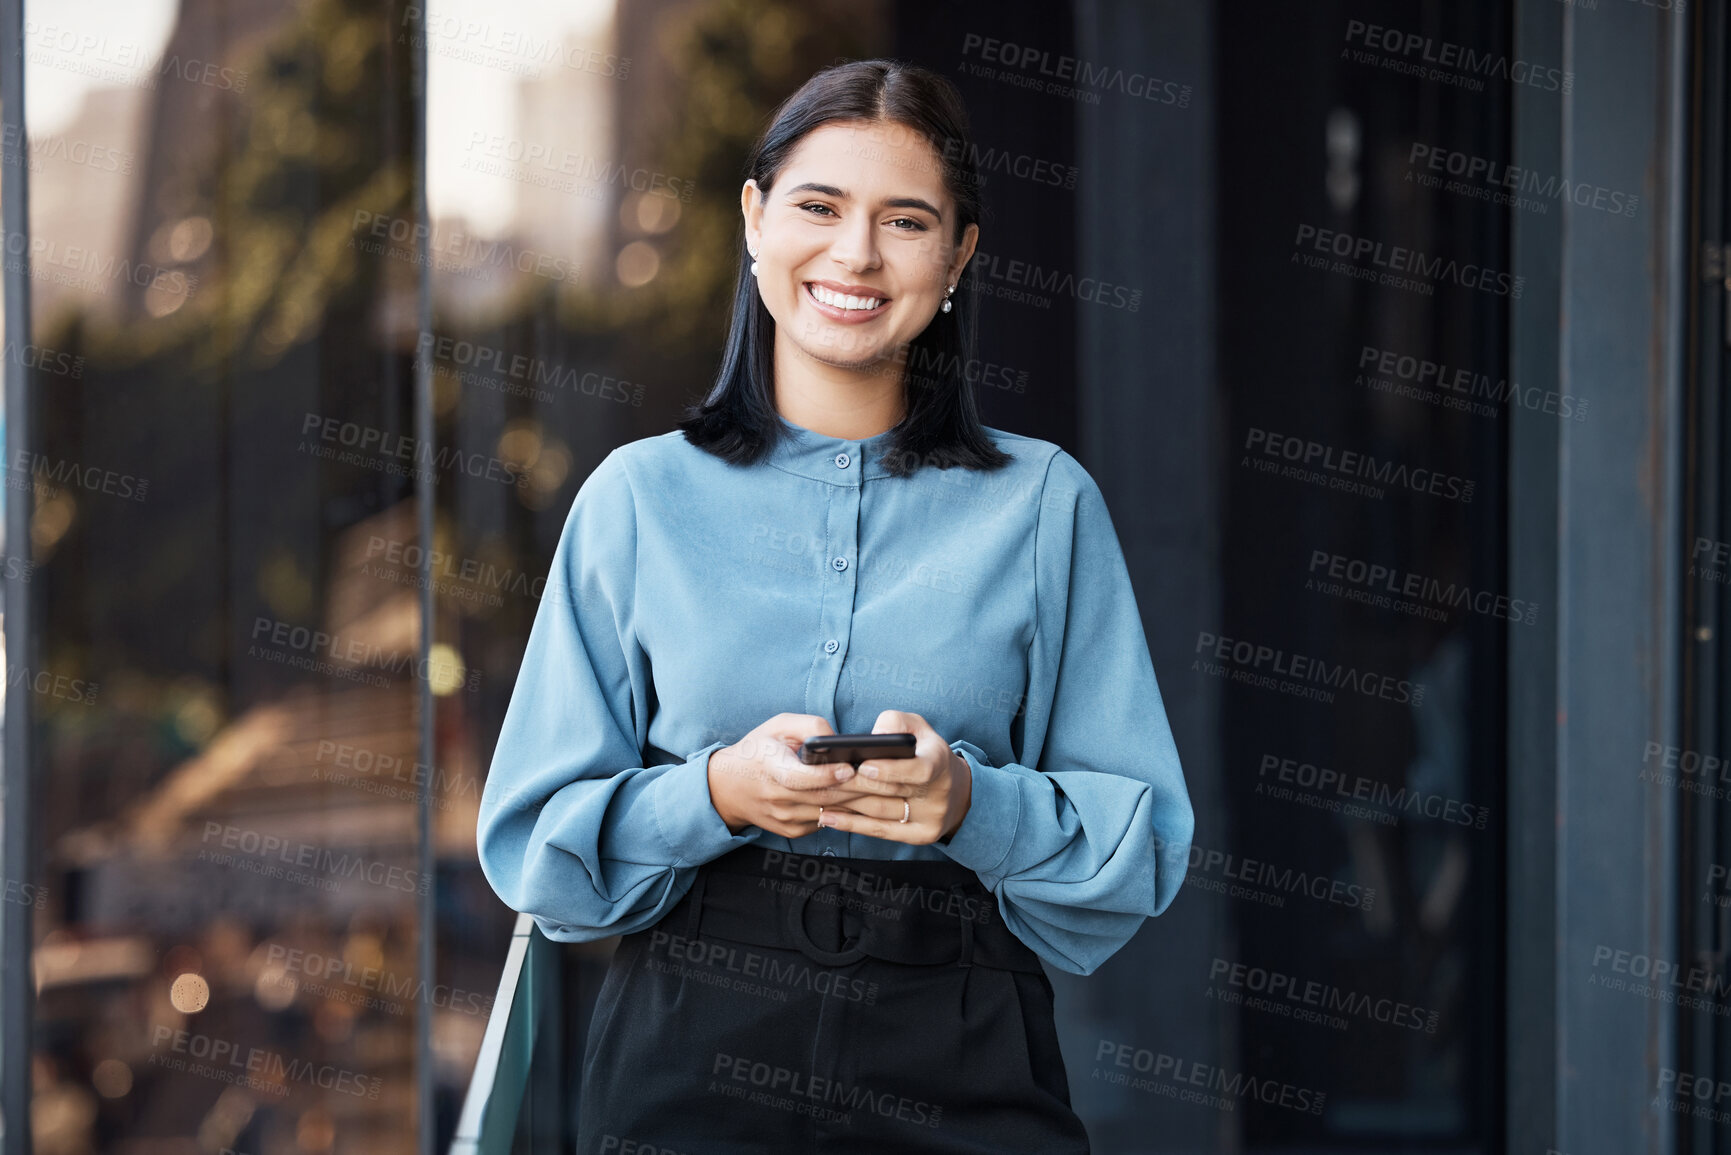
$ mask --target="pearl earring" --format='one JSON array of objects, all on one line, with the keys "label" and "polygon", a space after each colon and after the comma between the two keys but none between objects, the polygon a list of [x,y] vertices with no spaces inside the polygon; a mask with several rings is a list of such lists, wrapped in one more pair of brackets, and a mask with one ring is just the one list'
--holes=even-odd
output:
[{"label": "pearl earring", "polygon": [[952,303],[948,296],[953,293],[955,286],[951,285],[945,289],[946,297],[941,306],[941,311],[948,314],[952,308]]},{"label": "pearl earring", "polygon": [[757,276],[759,273],[759,265],[755,258],[756,256],[755,252],[748,250],[751,256],[754,258],[750,266],[750,271],[753,276]]}]

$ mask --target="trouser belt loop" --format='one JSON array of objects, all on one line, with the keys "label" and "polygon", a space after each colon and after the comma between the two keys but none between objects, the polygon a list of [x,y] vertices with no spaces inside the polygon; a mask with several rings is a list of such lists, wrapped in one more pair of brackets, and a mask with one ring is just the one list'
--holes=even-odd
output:
[{"label": "trouser belt loop", "polygon": [[706,882],[707,872],[701,868],[696,871],[694,881],[687,895],[689,906],[687,918],[686,938],[688,942],[697,941],[701,917],[701,911]]},{"label": "trouser belt loop", "polygon": [[965,888],[959,884],[955,884],[950,887],[950,891],[958,900],[955,905],[958,912],[961,932],[961,945],[957,965],[961,967],[972,967],[972,960],[974,940],[974,924],[972,919],[966,916],[967,905]]}]

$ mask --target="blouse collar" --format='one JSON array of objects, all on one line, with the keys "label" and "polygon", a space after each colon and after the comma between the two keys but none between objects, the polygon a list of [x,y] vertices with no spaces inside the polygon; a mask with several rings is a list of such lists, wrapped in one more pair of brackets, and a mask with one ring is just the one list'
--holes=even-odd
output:
[{"label": "blouse collar", "polygon": [[765,459],[771,465],[797,475],[842,486],[858,486],[861,480],[889,476],[882,460],[894,439],[893,429],[862,439],[844,439],[824,435],[793,423],[778,414],[784,435]]}]

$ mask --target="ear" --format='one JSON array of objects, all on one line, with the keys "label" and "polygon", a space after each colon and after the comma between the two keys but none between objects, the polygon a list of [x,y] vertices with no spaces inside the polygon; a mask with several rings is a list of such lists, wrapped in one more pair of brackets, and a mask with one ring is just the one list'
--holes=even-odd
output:
[{"label": "ear", "polygon": [[960,243],[953,258],[946,284],[956,284],[976,249],[980,230],[977,223],[970,223],[964,230]]},{"label": "ear", "polygon": [[754,179],[747,179],[742,187],[741,198],[741,208],[744,225],[747,248],[754,251],[760,249],[762,208],[763,200],[760,190]]}]

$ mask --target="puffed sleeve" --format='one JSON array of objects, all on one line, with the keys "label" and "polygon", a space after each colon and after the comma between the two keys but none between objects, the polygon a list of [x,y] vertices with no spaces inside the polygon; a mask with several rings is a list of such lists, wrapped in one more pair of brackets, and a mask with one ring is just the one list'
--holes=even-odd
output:
[{"label": "puffed sleeve", "polygon": [[1007,926],[1050,964],[1069,973],[1091,974],[1130,939],[1148,916],[1158,915],[1171,903],[1184,878],[1195,820],[1123,554],[1098,484],[1072,456],[1059,450],[1047,468],[1034,546],[1036,627],[1017,758],[1027,761],[992,765],[979,745],[960,739],[950,745],[967,760],[973,778],[969,812],[948,843],[937,844],[951,859],[974,870],[996,895]]},{"label": "puffed sleeve", "polygon": [[707,757],[729,741],[718,741],[669,763],[643,767],[650,702],[649,661],[635,639],[636,513],[623,453],[616,449],[585,479],[568,514],[510,699],[480,801],[477,833],[479,862],[486,878],[509,908],[533,915],[544,934],[558,941],[586,941],[651,926],[690,889],[698,866],[762,835],[755,825],[734,836],[713,807],[708,788]]}]

